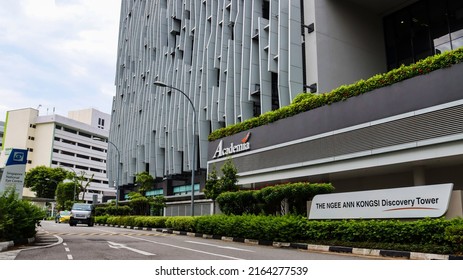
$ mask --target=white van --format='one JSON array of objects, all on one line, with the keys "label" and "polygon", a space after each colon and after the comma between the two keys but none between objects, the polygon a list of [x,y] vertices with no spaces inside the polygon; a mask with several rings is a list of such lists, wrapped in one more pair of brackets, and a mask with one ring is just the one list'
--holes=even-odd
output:
[{"label": "white van", "polygon": [[93,226],[94,224],[95,207],[91,204],[79,203],[74,203],[71,210],[71,213],[69,222],[70,226],[75,226],[78,224],[86,224],[89,226]]}]

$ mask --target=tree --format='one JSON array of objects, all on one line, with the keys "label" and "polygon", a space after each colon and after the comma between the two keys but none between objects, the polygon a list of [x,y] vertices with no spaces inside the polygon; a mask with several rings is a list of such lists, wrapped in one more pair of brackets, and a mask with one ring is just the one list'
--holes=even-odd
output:
[{"label": "tree", "polygon": [[217,175],[216,165],[212,165],[212,169],[210,173],[207,174],[207,177],[204,190],[204,195],[205,193],[206,198],[212,199],[214,201],[220,195],[221,191],[221,187],[219,183],[219,179]]},{"label": "tree", "polygon": [[69,174],[67,178],[73,181],[75,185],[77,198],[79,197],[79,194],[82,194],[82,199],[81,197],[82,202],[84,200],[86,191],[92,180],[93,180],[94,174],[91,174],[89,178],[86,177],[86,173],[85,171],[81,171],[79,176],[78,174],[69,172],[68,174]]},{"label": "tree", "polygon": [[145,197],[141,194],[138,192],[130,192],[128,196],[129,196],[129,204],[132,209],[132,211],[134,215],[148,215],[149,213],[150,206],[149,201],[149,199]]},{"label": "tree", "polygon": [[231,158],[228,158],[224,165],[222,166],[221,170],[223,174],[223,175],[220,179],[222,187],[222,192],[229,191],[238,191],[239,187],[237,185],[238,179],[237,172],[238,172],[236,168],[233,163]]},{"label": "tree", "polygon": [[163,216],[162,215],[162,211],[166,205],[165,201],[165,197],[161,195],[156,196],[151,198],[150,199],[151,212],[155,215]]},{"label": "tree", "polygon": [[229,157],[221,168],[222,176],[218,179],[216,168],[214,164],[212,169],[207,178],[204,191],[206,198],[213,199],[213,208],[215,212],[215,202],[217,198],[221,193],[226,192],[231,192],[236,191],[240,188],[237,185],[238,179],[237,170],[232,161]]},{"label": "tree", "polygon": [[31,169],[26,173],[25,178],[25,187],[30,188],[34,192],[37,197],[44,198],[48,198],[53,199],[55,195],[56,189],[59,183],[63,181],[68,175],[68,171],[61,168],[54,168],[43,166],[38,166]]},{"label": "tree", "polygon": [[67,182],[63,183],[60,183],[57,188],[56,191],[56,198],[57,204],[56,208],[60,210],[69,209],[71,204],[74,200],[74,195],[75,183],[73,182]]},{"label": "tree", "polygon": [[135,181],[138,187],[138,191],[143,195],[145,195],[148,190],[152,189],[152,188],[154,184],[154,179],[149,173],[145,171],[146,172],[137,173],[136,175],[136,179]]}]

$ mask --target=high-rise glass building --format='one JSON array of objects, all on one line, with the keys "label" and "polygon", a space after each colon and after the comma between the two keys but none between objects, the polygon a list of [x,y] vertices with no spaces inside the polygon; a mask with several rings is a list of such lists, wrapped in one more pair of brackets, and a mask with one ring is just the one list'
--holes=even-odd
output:
[{"label": "high-rise glass building", "polygon": [[[122,0],[116,78],[116,95],[114,99],[109,139],[120,150],[120,158],[115,149],[108,149],[108,174],[111,182],[118,178],[122,197],[134,187],[135,174],[146,171],[156,178],[153,194],[163,194],[172,200],[188,193],[191,170],[191,159],[194,137],[197,172],[196,183],[202,191],[210,160],[208,134],[220,128],[236,124],[270,111],[289,105],[298,94],[305,92],[324,93],[343,85],[352,83],[444,51],[456,49],[463,44],[463,2],[455,0],[422,0],[418,1],[390,0],[369,1],[365,0],[291,0],[287,1],[271,0],[174,0]],[[249,185],[265,182],[256,177],[245,177],[250,172],[241,174],[244,182]],[[195,133],[192,132],[193,108],[197,116]],[[170,87],[159,87],[154,82],[162,82]],[[289,179],[282,172],[279,180]],[[187,95],[192,102],[193,107],[183,94]],[[198,211],[208,211],[199,206]]]}]

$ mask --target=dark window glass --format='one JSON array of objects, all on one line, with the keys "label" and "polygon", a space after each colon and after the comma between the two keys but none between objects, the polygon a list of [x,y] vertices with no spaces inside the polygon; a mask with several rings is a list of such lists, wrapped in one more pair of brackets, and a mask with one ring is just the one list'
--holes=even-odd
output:
[{"label": "dark window glass", "polygon": [[463,45],[463,1],[459,0],[422,0],[389,15],[383,19],[385,37],[387,62],[389,70],[398,67],[403,64],[406,65],[416,62],[423,58],[450,50],[455,50]]},{"label": "dark window glass", "polygon": [[270,19],[270,3],[269,1],[265,1],[264,0],[262,9],[263,17],[263,18],[268,19]]},{"label": "dark window glass", "polygon": [[278,74],[272,72],[271,78],[271,82],[272,100],[272,110],[275,110],[280,108],[279,98],[278,91]]},{"label": "dark window glass", "polygon": [[456,49],[463,46],[463,1],[459,0],[449,0],[448,6],[449,8],[449,24],[451,41],[452,45],[452,49]]}]

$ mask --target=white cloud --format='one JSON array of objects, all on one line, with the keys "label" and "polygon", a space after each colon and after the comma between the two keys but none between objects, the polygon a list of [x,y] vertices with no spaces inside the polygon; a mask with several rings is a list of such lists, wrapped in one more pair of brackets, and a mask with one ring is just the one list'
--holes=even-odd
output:
[{"label": "white cloud", "polygon": [[[110,114],[112,97],[115,93],[114,79],[117,51],[118,28],[120,11],[120,0],[4,0],[0,12],[0,83],[0,120],[4,120],[6,111],[26,107],[37,107],[39,101],[43,106],[56,107],[56,113],[67,115],[67,111],[94,107]],[[99,108],[93,105],[98,104]]]}]

